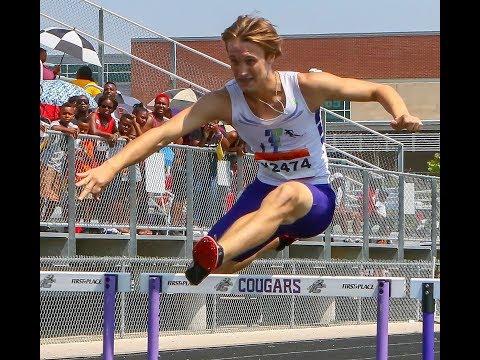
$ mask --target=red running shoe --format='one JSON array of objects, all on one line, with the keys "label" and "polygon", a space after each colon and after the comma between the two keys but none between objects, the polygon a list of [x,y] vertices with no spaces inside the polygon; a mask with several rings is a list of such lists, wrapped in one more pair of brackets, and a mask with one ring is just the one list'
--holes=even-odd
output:
[{"label": "red running shoe", "polygon": [[217,268],[222,264],[223,260],[223,248],[211,237],[207,235],[200,239],[194,247],[193,250],[193,256],[194,262],[200,266],[207,271],[210,272]]},{"label": "red running shoe", "polygon": [[209,274],[213,270],[221,265],[223,260],[223,249],[211,236],[205,236],[194,246],[193,255],[194,260],[189,264],[185,273],[187,280],[193,285],[197,285],[203,281]]}]

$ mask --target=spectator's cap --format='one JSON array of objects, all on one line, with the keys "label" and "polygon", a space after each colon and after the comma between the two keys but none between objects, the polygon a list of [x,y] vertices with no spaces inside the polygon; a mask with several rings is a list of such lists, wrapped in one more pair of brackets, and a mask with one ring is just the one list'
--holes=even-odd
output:
[{"label": "spectator's cap", "polygon": [[160,100],[161,99],[165,99],[167,103],[168,108],[170,105],[170,99],[168,95],[164,93],[161,93],[156,96],[154,101],[156,105]]},{"label": "spectator's cap", "polygon": [[344,178],[343,174],[342,174],[338,172],[337,172],[331,175],[331,181],[337,180],[338,179],[342,179]]}]

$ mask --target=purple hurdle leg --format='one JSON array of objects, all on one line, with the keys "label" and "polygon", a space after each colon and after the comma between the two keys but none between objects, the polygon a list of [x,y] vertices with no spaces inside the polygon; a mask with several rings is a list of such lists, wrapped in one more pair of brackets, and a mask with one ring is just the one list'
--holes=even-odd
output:
[{"label": "purple hurdle leg", "polygon": [[433,296],[433,283],[422,283],[422,307],[423,313],[422,352],[422,360],[434,360],[434,318],[435,302]]},{"label": "purple hurdle leg", "polygon": [[116,283],[116,275],[106,274],[104,280],[104,309],[103,320],[104,318],[103,327],[103,360],[114,360],[114,344],[115,322],[115,305]]},{"label": "purple hurdle leg", "polygon": [[159,352],[159,327],[160,305],[161,277],[155,276],[151,276],[149,279],[148,311],[148,360],[156,360],[160,359]]},{"label": "purple hurdle leg", "polygon": [[384,280],[379,280],[378,288],[377,307],[377,325],[376,348],[376,360],[388,360],[388,331],[389,309],[389,287],[390,285],[388,281]]}]

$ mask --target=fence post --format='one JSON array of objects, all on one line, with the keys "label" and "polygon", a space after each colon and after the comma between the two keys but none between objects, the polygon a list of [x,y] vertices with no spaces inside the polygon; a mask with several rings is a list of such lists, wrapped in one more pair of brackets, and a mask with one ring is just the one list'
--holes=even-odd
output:
[{"label": "fence post", "polygon": [[131,165],[128,169],[129,194],[130,216],[129,222],[130,238],[128,246],[128,254],[131,258],[137,256],[137,234],[136,230],[137,220],[137,209],[136,186],[136,171],[135,167],[139,165]]},{"label": "fence post", "polygon": [[404,209],[405,201],[405,175],[401,174],[399,177],[398,192],[398,220],[399,218],[398,227],[398,244],[397,261],[404,261],[404,248],[405,226],[405,213]]},{"label": "fence post", "polygon": [[76,219],[76,197],[75,174],[75,139],[68,135],[67,139],[68,183],[68,229],[67,252],[68,257],[72,257],[76,255],[75,221]]},{"label": "fence post", "polygon": [[403,172],[404,170],[404,150],[403,145],[399,145],[398,147],[397,158],[397,171],[399,172]]},{"label": "fence post", "polygon": [[362,260],[369,260],[369,215],[368,211],[369,207],[369,173],[367,169],[362,169],[363,189],[363,237]]},{"label": "fence post", "polygon": [[325,231],[324,245],[323,258],[325,260],[330,260],[331,258],[331,238],[332,228],[332,224],[331,222]]},{"label": "fence post", "polygon": [[187,219],[186,230],[185,258],[192,258],[193,244],[193,157],[192,150],[189,146],[186,150],[186,172],[187,176],[186,181],[187,212],[186,217]]},{"label": "fence post", "polygon": [[[102,67],[98,67],[98,82],[99,84],[103,84],[107,81],[104,77],[104,44],[101,42],[99,42],[98,47],[98,55],[100,62],[102,65]],[[99,34],[98,36],[99,40],[105,41],[104,40],[104,15],[103,8],[99,8]]]},{"label": "fence post", "polygon": [[[125,337],[125,311],[126,313],[125,304],[125,298],[126,294],[122,291],[120,294],[120,337],[123,338]],[[122,258],[121,263],[121,272],[124,273],[126,272],[125,260],[126,259]]]},{"label": "fence post", "polygon": [[236,196],[236,200],[237,200],[244,188],[244,167],[245,165],[244,156],[238,156],[236,157],[237,161],[237,167]]},{"label": "fence post", "polygon": [[432,191],[431,198],[431,206],[432,210],[431,219],[431,258],[432,262],[436,257],[436,242],[438,234],[436,225],[437,221],[438,214],[437,193],[437,182],[435,178],[431,178],[431,187]]}]

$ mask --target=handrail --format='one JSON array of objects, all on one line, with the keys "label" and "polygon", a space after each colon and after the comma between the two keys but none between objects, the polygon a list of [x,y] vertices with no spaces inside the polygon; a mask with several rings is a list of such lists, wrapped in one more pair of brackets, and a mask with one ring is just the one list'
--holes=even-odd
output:
[{"label": "handrail", "polygon": [[332,111],[322,107],[320,107],[320,109],[325,111],[325,112],[335,116],[355,126],[357,126],[370,133],[376,134],[377,135],[385,139],[387,139],[398,145],[403,145],[402,143],[385,135],[378,132],[374,130],[345,117],[338,114]]},{"label": "handrail", "polygon": [[[124,54],[129,56],[133,59],[145,64],[168,75],[184,82],[202,91],[206,92],[210,92],[210,90],[202,87],[186,79],[168,71],[149,62],[118,48],[95,37],[76,28],[75,31],[90,38],[116,50]],[[74,27],[60,21],[45,14],[40,12],[40,15],[61,25],[70,28],[74,28]]]},{"label": "handrail", "polygon": [[221,61],[203,53],[199,51],[189,47],[168,37],[150,29],[138,23],[131,20],[111,11],[100,6],[87,0],[83,0],[83,1],[100,9],[116,16],[122,19],[143,29],[153,33],[167,40],[172,42],[177,45],[195,53],[195,54],[199,55],[227,68],[232,68],[227,64]]}]

